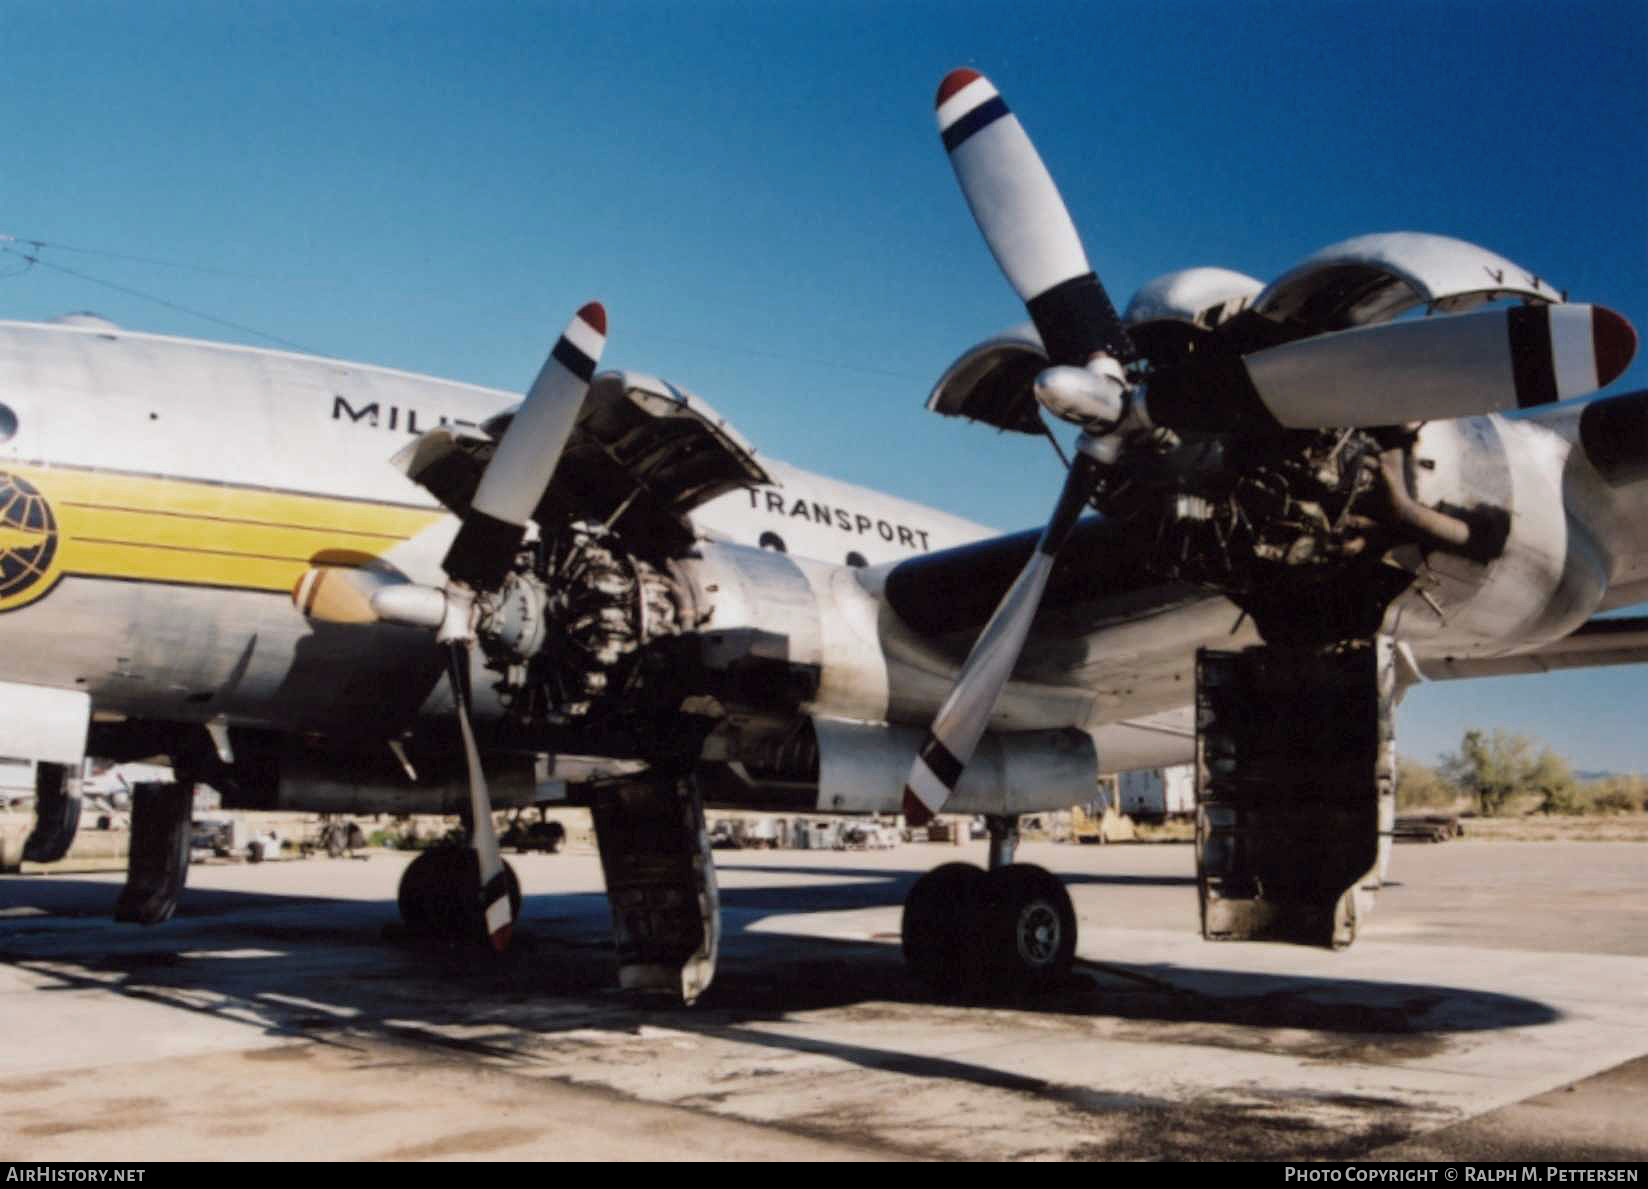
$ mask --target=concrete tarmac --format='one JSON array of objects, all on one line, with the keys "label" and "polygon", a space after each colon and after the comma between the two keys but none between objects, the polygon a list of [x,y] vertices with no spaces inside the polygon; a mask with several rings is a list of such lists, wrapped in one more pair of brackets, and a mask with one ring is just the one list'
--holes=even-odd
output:
[{"label": "concrete tarmac", "polygon": [[983,862],[983,847],[909,846],[887,852],[718,852],[725,925],[720,977],[698,1006],[672,1009],[617,993],[599,865],[592,853],[512,857],[527,894],[516,946],[501,961],[410,942],[395,925],[394,894],[406,855],[195,868],[178,919],[149,930],[110,922],[116,874],[0,878],[0,1151],[13,1160],[585,1158],[590,1159],[1635,1159],[1648,1155],[1642,1108],[1648,1093],[1648,848],[1631,843],[1464,843],[1400,846],[1377,911],[1349,952],[1199,940],[1191,847],[1025,844],[1019,856],[1066,877],[1082,925],[1077,985],[1031,1000],[989,1003],[935,999],[905,973],[897,944],[901,901],[919,871],[961,857]]}]

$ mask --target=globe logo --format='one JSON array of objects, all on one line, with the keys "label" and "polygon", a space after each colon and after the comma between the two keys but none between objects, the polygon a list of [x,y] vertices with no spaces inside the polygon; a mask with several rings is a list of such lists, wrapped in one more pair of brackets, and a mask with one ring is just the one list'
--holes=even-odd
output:
[{"label": "globe logo", "polygon": [[49,504],[37,489],[25,480],[0,471],[0,611],[12,609],[45,593],[44,588],[36,590],[49,575],[58,545],[57,525]]}]

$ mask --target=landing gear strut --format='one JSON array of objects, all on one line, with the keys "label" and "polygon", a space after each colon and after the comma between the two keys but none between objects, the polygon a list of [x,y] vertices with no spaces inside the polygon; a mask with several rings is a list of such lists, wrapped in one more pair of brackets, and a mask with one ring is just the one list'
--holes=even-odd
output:
[{"label": "landing gear strut", "polygon": [[672,995],[689,1005],[707,988],[714,976],[720,937],[719,896],[699,790],[694,780],[657,771],[649,777],[605,789],[591,808],[612,915],[622,989]]},{"label": "landing gear strut", "polygon": [[1018,818],[1014,816],[987,816],[985,820],[989,838],[988,868],[992,871],[1011,865],[1014,861],[1020,837]]},{"label": "landing gear strut", "polygon": [[965,863],[947,863],[919,878],[906,899],[903,920],[903,950],[911,972],[934,989],[947,992],[1021,992],[1047,990],[1067,980],[1074,957],[1078,929],[1073,905],[1061,881],[1040,867],[1012,862],[1018,839],[1017,818],[990,816],[990,871]]},{"label": "landing gear strut", "polygon": [[1389,861],[1394,822],[1396,654],[1389,637],[1378,636],[1319,645],[1264,645],[1237,652],[1201,650],[1196,663],[1199,770],[1197,848],[1203,935],[1210,940],[1275,940],[1342,948],[1350,944],[1370,911]]}]

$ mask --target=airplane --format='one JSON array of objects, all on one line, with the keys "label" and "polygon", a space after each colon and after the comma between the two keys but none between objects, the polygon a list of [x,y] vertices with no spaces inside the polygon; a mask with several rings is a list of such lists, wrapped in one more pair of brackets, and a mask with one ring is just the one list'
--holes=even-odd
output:
[{"label": "airplane", "polygon": [[903,950],[914,973],[940,990],[1044,989],[1068,978],[1078,938],[1070,896],[1049,872],[1015,861],[1018,817],[1092,801],[1100,774],[1197,760],[1197,875],[1204,937],[1350,945],[1387,870],[1394,813],[1393,705],[1416,682],[1648,660],[1648,618],[1597,618],[1648,596],[1648,392],[1593,397],[1628,368],[1637,340],[1629,322],[1472,243],[1410,231],[1363,236],[1322,249],[1269,283],[1209,266],[1158,277],[1117,313],[1030,138],[988,78],[965,68],[945,76],[934,106],[942,143],[984,239],[1030,320],[967,350],[938,378],[927,407],[1003,431],[1051,437],[1047,414],[1080,431],[1048,524],[1013,535],[763,458],[699,396],[639,371],[598,371],[609,325],[599,302],[578,309],[524,397],[340,360],[128,332],[93,317],[0,325],[0,753],[41,761],[31,858],[62,854],[78,817],[67,774],[88,754],[115,761],[167,755],[177,778],[135,790],[130,868],[115,915],[156,924],[174,913],[187,875],[188,789],[205,781],[234,809],[459,814],[466,839],[410,863],[397,896],[408,927],[454,944],[505,946],[520,909],[519,884],[498,850],[493,811],[549,802],[590,809],[611,904],[621,986],[696,1000],[714,979],[720,916],[705,806],[832,814],[985,815],[989,866],[947,862],[917,880],[904,905]]}]

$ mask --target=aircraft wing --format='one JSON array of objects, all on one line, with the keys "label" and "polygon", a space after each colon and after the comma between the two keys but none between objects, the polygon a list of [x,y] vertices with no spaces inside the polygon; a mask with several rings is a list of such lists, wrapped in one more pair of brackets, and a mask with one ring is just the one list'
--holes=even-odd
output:
[{"label": "aircraft wing", "polygon": [[1429,681],[1498,676],[1538,674],[1568,669],[1633,664],[1648,662],[1648,615],[1592,619],[1568,636],[1523,653],[1494,657],[1442,657],[1420,659],[1418,669]]},{"label": "aircraft wing", "polygon": [[[1084,699],[1094,722],[1121,722],[1142,712],[1187,704],[1194,649],[1211,638],[1236,648],[1254,642],[1252,625],[1228,599],[1195,583],[1162,579],[1150,564],[1156,540],[1129,523],[1093,515],[1075,525],[1071,544],[1049,577],[1047,589],[1013,670],[1014,680],[1047,692],[1058,688]],[[1033,530],[931,553],[895,564],[884,575],[882,590],[885,602],[919,645],[904,650],[898,633],[883,633],[889,660],[938,675],[938,664],[960,665],[1036,544],[1039,534]],[[936,680],[951,680],[952,667]]]},{"label": "aircraft wing", "polygon": [[[774,483],[756,458],[754,448],[699,397],[655,377],[631,372],[605,372],[593,378],[566,449],[532,518],[545,525],[574,520],[598,521],[620,526],[624,531],[667,540],[691,534],[685,517],[693,508],[738,487]],[[515,413],[511,408],[490,419],[478,429],[444,425],[421,436],[395,456],[394,463],[458,516],[466,514],[488,461]]]},{"label": "aircraft wing", "polygon": [[[1078,641],[1096,631],[1209,598],[1205,588],[1186,582],[1162,581],[1149,567],[1154,540],[1142,536],[1129,525],[1100,516],[1090,516],[1076,525],[1068,555],[1054,568],[1036,618],[1032,642],[1052,649],[1057,641]],[[915,557],[890,568],[885,585],[887,600],[905,623],[928,639],[964,654],[1034,549],[1040,530],[1029,530]]]}]

